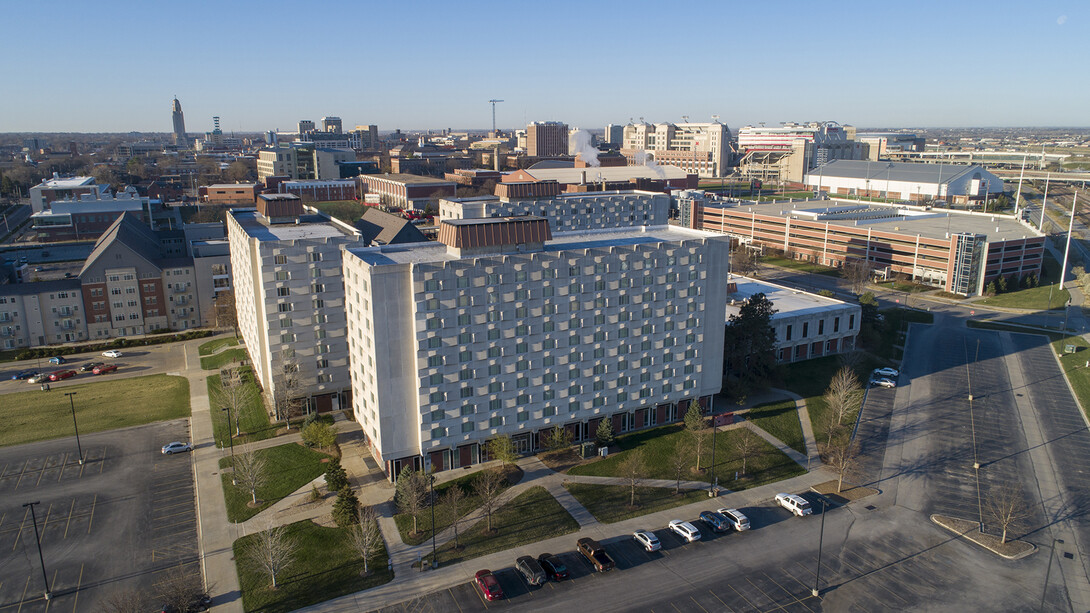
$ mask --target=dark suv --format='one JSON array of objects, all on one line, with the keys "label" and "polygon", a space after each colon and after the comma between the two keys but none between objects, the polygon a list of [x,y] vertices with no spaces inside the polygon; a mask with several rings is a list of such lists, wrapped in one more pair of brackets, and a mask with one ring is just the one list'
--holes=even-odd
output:
[{"label": "dark suv", "polygon": [[615,567],[615,563],[605,550],[600,543],[590,538],[582,538],[577,541],[577,551],[587,559],[598,572],[605,572],[611,570]]},{"label": "dark suv", "polygon": [[556,581],[560,581],[569,577],[568,570],[559,557],[548,553],[544,553],[538,557],[538,561],[548,577]]},{"label": "dark suv", "polygon": [[699,514],[699,519],[711,527],[716,532],[725,532],[731,528],[731,524],[727,517],[721,513],[713,511],[704,511]]},{"label": "dark suv", "polygon": [[523,576],[529,585],[534,586],[539,586],[545,583],[546,579],[546,574],[542,566],[537,560],[530,556],[522,556],[516,559],[515,567]]}]

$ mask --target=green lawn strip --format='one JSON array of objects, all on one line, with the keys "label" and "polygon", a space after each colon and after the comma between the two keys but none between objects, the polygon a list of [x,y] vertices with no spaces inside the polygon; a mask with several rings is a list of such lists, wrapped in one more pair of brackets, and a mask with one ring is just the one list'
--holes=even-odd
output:
[{"label": "green lawn strip", "polygon": [[318,210],[344,222],[349,223],[353,223],[361,217],[367,206],[361,203],[354,201],[328,201],[309,204]]},{"label": "green lawn strip", "polygon": [[1062,288],[1058,282],[1060,264],[1051,254],[1046,252],[1043,261],[1039,287],[1016,289],[977,301],[981,304],[1002,307],[1035,310],[1062,309],[1071,296],[1068,290]]},{"label": "green lawn strip", "polygon": [[229,364],[243,361],[248,359],[248,354],[246,349],[242,348],[236,348],[224,351],[217,354],[204,357],[200,359],[202,369],[207,370],[217,370]]},{"label": "green lawn strip", "polygon": [[[36,385],[27,385],[27,391],[5,394],[0,405],[0,446],[26,443],[74,435],[71,405],[75,407],[79,431],[83,434],[133,426],[190,416],[189,384],[186,378],[162,374],[112,380],[111,375],[96,376],[82,373],[78,378],[89,382],[44,392]],[[64,393],[74,393],[72,405]]]},{"label": "green lawn strip", "polygon": [[[843,365],[840,356],[827,356],[790,364],[784,367],[785,388],[803,397],[806,403],[816,441],[820,444],[826,443],[825,414],[828,410],[828,406],[822,397],[833,376]],[[883,363],[866,354],[864,358],[856,368],[856,374],[862,386],[867,386],[871,371]],[[853,422],[858,411],[852,411],[846,418],[845,426]]]},{"label": "green lawn strip", "polygon": [[630,508],[631,492],[629,487],[624,486],[578,483],[570,482],[563,485],[599,522],[612,523],[700,501],[708,497],[707,490],[681,490],[680,494],[675,494],[673,488],[636,487],[636,508]]},{"label": "green lawn strip", "polygon": [[[418,515],[416,523],[419,533],[412,537],[413,519],[411,515],[406,513],[398,513],[394,518],[403,542],[409,545],[417,545],[430,539],[432,532],[432,515],[430,507],[426,507]],[[435,500],[441,500],[443,495],[452,487],[460,487],[465,495],[462,505],[461,517],[480,507],[480,500],[473,490],[473,484],[480,473],[473,473],[435,486]],[[451,523],[442,517],[443,513],[436,509],[436,526],[439,533],[450,527]],[[510,487],[505,484],[500,492]]]},{"label": "green lawn strip", "polygon": [[[495,534],[487,534],[487,517],[459,534],[460,549],[455,552],[453,540],[439,548],[437,556],[441,565],[465,561],[479,556],[528,544],[574,532],[579,529],[578,523],[548,492],[544,487],[535,486],[520,494],[493,513],[492,522]],[[430,555],[425,559],[430,562]]]},{"label": "green lawn strip", "polygon": [[[251,389],[251,401],[242,411],[239,423],[240,436],[234,437],[235,444],[264,440],[275,436],[279,425],[271,425],[264,401],[259,389],[254,380],[251,366],[240,367],[244,384]],[[228,420],[228,413],[222,410],[225,406],[219,401],[221,385],[221,376],[217,374],[207,376],[206,381],[211,407],[210,412],[213,424],[214,438],[219,447],[228,447],[230,443],[228,436],[233,429]],[[231,419],[238,417],[232,413]]]},{"label": "green lawn strip", "polygon": [[885,281],[875,284],[886,289],[900,292],[911,293],[916,293],[934,290],[934,287],[896,279],[888,281]]},{"label": "green lawn strip", "polygon": [[840,277],[840,269],[823,266],[810,262],[790,258],[766,255],[760,258],[761,263],[799,271],[836,277]]},{"label": "green lawn strip", "polygon": [[393,580],[393,573],[387,569],[387,553],[385,547],[369,561],[369,576],[361,576],[363,563],[348,543],[348,529],[319,526],[309,519],[287,525],[287,535],[298,547],[294,561],[278,578],[278,588],[272,591],[270,579],[253,557],[252,548],[257,535],[248,535],[235,541],[233,545],[245,612],[260,611],[264,613],[285,613],[340,596],[379,586]]},{"label": "green lawn strip", "polygon": [[[1082,336],[1074,335],[1056,339],[1052,343],[1052,347],[1055,352],[1060,355],[1060,362],[1070,382],[1079,403],[1085,413],[1090,417],[1090,369],[1085,366],[1090,357],[1090,345]],[[1075,353],[1063,354],[1066,345],[1074,345],[1076,349]]]},{"label": "green lawn strip", "polygon": [[198,352],[200,356],[210,355],[220,348],[230,346],[237,346],[239,341],[234,337],[216,339],[202,344],[198,347]]},{"label": "green lawn strip", "polygon": [[[222,479],[229,521],[238,523],[251,518],[264,509],[300,488],[325,472],[326,464],[322,460],[331,457],[323,453],[317,452],[295,442],[275,447],[257,450],[253,453],[265,460],[267,483],[257,490],[258,506],[251,508],[248,504],[252,500],[250,492],[241,486],[232,485],[231,471],[222,470]],[[231,466],[231,456],[220,459],[219,466],[221,470]]]},{"label": "green lawn strip", "polygon": [[761,404],[750,409],[745,417],[762,429],[800,453],[806,454],[806,450],[801,423],[794,400]]},{"label": "green lawn strip", "polygon": [[[594,461],[574,467],[567,472],[574,475],[615,477],[619,475],[619,466],[633,449],[642,449],[646,468],[645,479],[672,479],[670,460],[679,439],[685,440],[688,436],[681,425],[667,425],[617,437],[617,443],[622,451]],[[762,439],[757,453],[746,462],[747,479],[738,482],[734,482],[734,474],[741,471],[742,462],[736,457],[735,444],[740,433],[739,429],[717,432],[715,450],[715,472],[722,486],[732,489],[744,489],[802,474],[804,470],[783,453]],[[714,478],[712,471],[706,468],[711,464],[712,448],[709,429],[709,437],[702,452],[701,472],[687,471],[682,480],[711,482]]]}]

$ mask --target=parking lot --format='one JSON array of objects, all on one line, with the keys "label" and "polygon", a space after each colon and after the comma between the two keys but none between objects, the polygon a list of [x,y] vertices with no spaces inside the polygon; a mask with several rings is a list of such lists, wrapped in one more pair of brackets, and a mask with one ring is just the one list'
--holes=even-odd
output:
[{"label": "parking lot", "polygon": [[[99,352],[65,355],[68,363],[61,365],[50,364],[46,359],[25,360],[0,364],[0,394],[38,389],[39,385],[29,383],[25,380],[12,380],[11,377],[17,373],[26,370],[49,373],[59,370],[73,370],[77,372],[76,376],[60,381],[48,383],[52,389],[56,389],[77,384],[106,381],[113,379],[183,371],[185,365],[182,345],[178,344],[167,344],[156,346],[124,348],[119,350],[123,353],[121,358],[104,358]],[[101,362],[118,365],[118,371],[101,375],[94,375],[89,372],[80,372],[80,368],[90,362]]]},{"label": "parking lot", "polygon": [[[95,611],[112,594],[128,587],[150,595],[162,573],[198,572],[196,523],[192,469],[189,455],[162,456],[158,448],[173,440],[188,440],[188,421],[176,420],[80,437],[84,460],[80,465],[75,437],[0,449],[0,611]],[[45,601],[42,567],[34,541],[36,518],[42,555],[52,600]],[[34,519],[24,504],[35,502]]]}]

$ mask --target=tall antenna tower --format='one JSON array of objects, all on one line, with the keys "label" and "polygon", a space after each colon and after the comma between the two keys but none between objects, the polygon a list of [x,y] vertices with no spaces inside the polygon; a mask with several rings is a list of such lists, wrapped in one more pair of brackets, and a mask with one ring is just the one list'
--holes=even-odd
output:
[{"label": "tall antenna tower", "polygon": [[496,132],[496,104],[504,102],[504,100],[498,99],[492,99],[488,101],[492,106],[492,130],[493,136]]}]

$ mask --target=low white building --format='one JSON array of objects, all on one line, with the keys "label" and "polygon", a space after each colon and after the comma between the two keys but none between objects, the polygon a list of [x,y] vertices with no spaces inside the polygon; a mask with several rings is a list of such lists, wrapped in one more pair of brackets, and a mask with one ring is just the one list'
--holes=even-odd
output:
[{"label": "low white building", "polygon": [[949,164],[934,164],[903,162],[835,160],[810,171],[802,181],[808,186],[818,188],[831,196],[844,195],[858,195],[908,201],[925,201],[935,199],[943,199],[949,202],[965,203],[970,200],[982,200],[987,196],[993,198],[1006,191],[1003,180],[979,165]]}]

